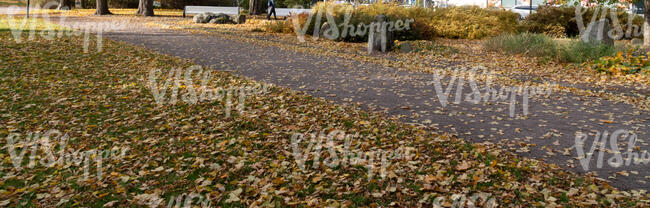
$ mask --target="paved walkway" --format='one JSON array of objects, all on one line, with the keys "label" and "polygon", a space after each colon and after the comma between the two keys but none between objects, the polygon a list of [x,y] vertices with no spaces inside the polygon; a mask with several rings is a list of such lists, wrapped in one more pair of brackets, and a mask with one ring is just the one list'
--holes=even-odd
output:
[{"label": "paved walkway", "polygon": [[[504,143],[506,148],[521,155],[541,159],[579,173],[586,172],[579,160],[574,160],[578,155],[576,149],[571,149],[575,144],[576,132],[613,132],[620,129],[632,130],[638,135],[636,145],[641,148],[633,150],[640,155],[650,149],[647,142],[650,119],[648,112],[640,112],[632,106],[620,103],[616,104],[596,97],[585,97],[554,92],[548,97],[534,97],[530,99],[528,116],[522,116],[521,96],[517,96],[516,117],[509,117],[509,100],[502,102],[481,102],[477,104],[465,101],[453,104],[456,87],[452,89],[446,107],[442,106],[436,93],[434,77],[430,74],[407,72],[374,64],[336,57],[324,57],[284,50],[271,46],[264,46],[204,35],[191,34],[168,30],[154,30],[134,27],[126,30],[108,32],[104,37],[143,46],[166,54],[193,59],[199,64],[210,66],[218,70],[225,70],[257,80],[301,91],[340,103],[359,102],[368,110],[379,110],[393,116],[401,116],[404,122],[433,126],[436,131],[452,132],[463,138],[478,142]],[[606,141],[603,157],[603,167],[597,168],[600,147],[594,153],[587,172],[594,171],[602,178],[611,181],[612,185],[625,189],[650,189],[650,174],[648,162],[615,168],[606,163],[612,156],[610,142]],[[617,141],[620,152],[626,152],[628,139]],[[583,148],[587,153],[591,149],[594,136],[589,136]],[[439,81],[444,89],[450,82],[449,77]],[[463,94],[471,93],[469,84],[465,82]],[[66,22],[89,21],[77,18],[68,18]],[[614,173],[626,170],[624,175]],[[498,90],[504,86],[492,86]]]}]

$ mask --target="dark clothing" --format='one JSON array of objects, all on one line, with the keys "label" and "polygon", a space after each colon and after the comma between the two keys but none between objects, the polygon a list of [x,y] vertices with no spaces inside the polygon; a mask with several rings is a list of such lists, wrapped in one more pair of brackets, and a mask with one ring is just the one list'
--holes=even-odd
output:
[{"label": "dark clothing", "polygon": [[267,14],[267,19],[270,20],[271,13],[273,13],[274,19],[278,19],[277,18],[275,10],[275,1],[273,0],[269,0],[267,4],[268,8],[269,6]]},{"label": "dark clothing", "polygon": [[273,13],[274,19],[277,19],[276,12],[275,13],[275,9],[276,8],[272,7],[271,8],[270,7],[267,15],[267,19],[270,20],[271,13]]}]

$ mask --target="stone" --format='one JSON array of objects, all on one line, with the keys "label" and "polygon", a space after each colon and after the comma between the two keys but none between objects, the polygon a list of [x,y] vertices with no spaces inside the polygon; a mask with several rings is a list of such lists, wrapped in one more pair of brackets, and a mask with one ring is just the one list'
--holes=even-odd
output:
[{"label": "stone", "polygon": [[193,17],[193,22],[196,23],[207,23],[206,18],[206,16],[202,13],[200,14],[198,14]]},{"label": "stone", "polygon": [[631,44],[634,45],[643,45],[643,39],[638,38],[634,38],[631,40]]},{"label": "stone", "polygon": [[324,34],[331,29],[330,23],[326,22],[322,24],[319,31],[319,36],[322,37],[328,37]]},{"label": "stone", "polygon": [[608,19],[602,19],[602,20],[596,21],[589,24],[587,28],[581,36],[582,42],[587,42],[599,44],[605,44],[610,46],[614,46],[614,40],[609,34],[610,29],[611,31],[611,27]]},{"label": "stone", "polygon": [[411,46],[410,42],[404,42],[402,43],[398,46],[400,54],[401,53],[409,53],[413,51],[413,47]]},{"label": "stone", "polygon": [[199,14],[198,14],[193,17],[193,21],[196,23],[212,23],[221,24],[232,23],[232,20],[230,16],[223,13],[216,13],[207,12]]},{"label": "stone", "polygon": [[371,25],[368,31],[369,32],[368,39],[368,54],[377,51],[386,52],[392,50],[394,46],[394,36],[392,31],[388,31],[386,22],[388,18],[384,15],[376,15],[374,21]]},{"label": "stone", "polygon": [[244,24],[246,21],[246,15],[241,14],[237,14],[239,15],[236,15],[232,18],[236,24]]},{"label": "stone", "polygon": [[330,25],[327,21],[320,26],[319,34],[321,38],[322,37],[332,40],[335,40],[339,38],[339,34],[335,31],[331,31],[332,29],[332,25]]}]

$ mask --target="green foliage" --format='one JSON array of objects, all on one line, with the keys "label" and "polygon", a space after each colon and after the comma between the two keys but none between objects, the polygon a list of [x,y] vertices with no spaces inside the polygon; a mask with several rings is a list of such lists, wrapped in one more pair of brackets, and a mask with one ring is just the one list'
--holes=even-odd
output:
[{"label": "green foliage", "polygon": [[540,57],[552,58],[557,55],[558,46],[556,42],[550,38],[541,34],[524,33],[520,34],[504,34],[487,40],[485,44],[486,49],[494,51],[502,51],[511,54],[525,54]]},{"label": "green foliage", "polygon": [[593,60],[597,60],[601,57],[614,55],[617,50],[613,47],[602,44],[586,43],[579,40],[574,40],[564,45],[560,45],[548,36],[541,34],[525,33],[519,34],[507,34],[498,36],[490,39],[485,42],[484,46],[487,50],[496,51],[502,51],[509,54],[524,54],[547,59],[556,59],[561,62],[578,63],[582,63]]},{"label": "green foliage", "polygon": [[635,54],[633,50],[629,50],[626,54],[619,52],[614,56],[610,56],[602,57],[598,60],[593,63],[592,68],[600,72],[603,72],[609,74],[621,74],[650,73],[650,59],[648,59],[648,54]]},{"label": "green foliage", "polygon": [[538,8],[537,12],[529,15],[523,22],[523,26],[525,30],[532,33],[536,33],[545,34],[549,26],[550,27],[560,27],[564,28],[565,35],[569,37],[578,35],[579,31],[575,19],[575,8],[571,7],[563,7],[543,6]]},{"label": "green foliage", "polygon": [[558,59],[563,62],[579,63],[583,63],[591,60],[595,60],[601,57],[614,55],[616,52],[615,48],[607,45],[602,44],[586,43],[582,41],[578,40],[574,40],[562,47],[561,47],[558,55]]}]

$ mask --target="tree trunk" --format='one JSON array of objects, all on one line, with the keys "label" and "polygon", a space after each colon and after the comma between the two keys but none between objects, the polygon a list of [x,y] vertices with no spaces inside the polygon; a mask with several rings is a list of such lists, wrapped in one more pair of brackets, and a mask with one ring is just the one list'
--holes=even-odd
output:
[{"label": "tree trunk", "polygon": [[266,9],[267,1],[265,0],[250,0],[249,9],[249,14],[252,15],[257,15],[266,13]]},{"label": "tree trunk", "polygon": [[95,15],[108,15],[113,14],[109,11],[108,7],[107,0],[96,0],[96,10]]},{"label": "tree trunk", "polygon": [[136,15],[149,16],[154,16],[153,1],[154,0],[139,0],[139,4],[138,9],[136,13]]},{"label": "tree trunk", "polygon": [[646,47],[650,46],[650,0],[643,0],[643,46],[647,46]]},{"label": "tree trunk", "polygon": [[59,4],[57,8],[59,10],[72,10],[70,9],[74,8],[74,0],[60,0]]}]

